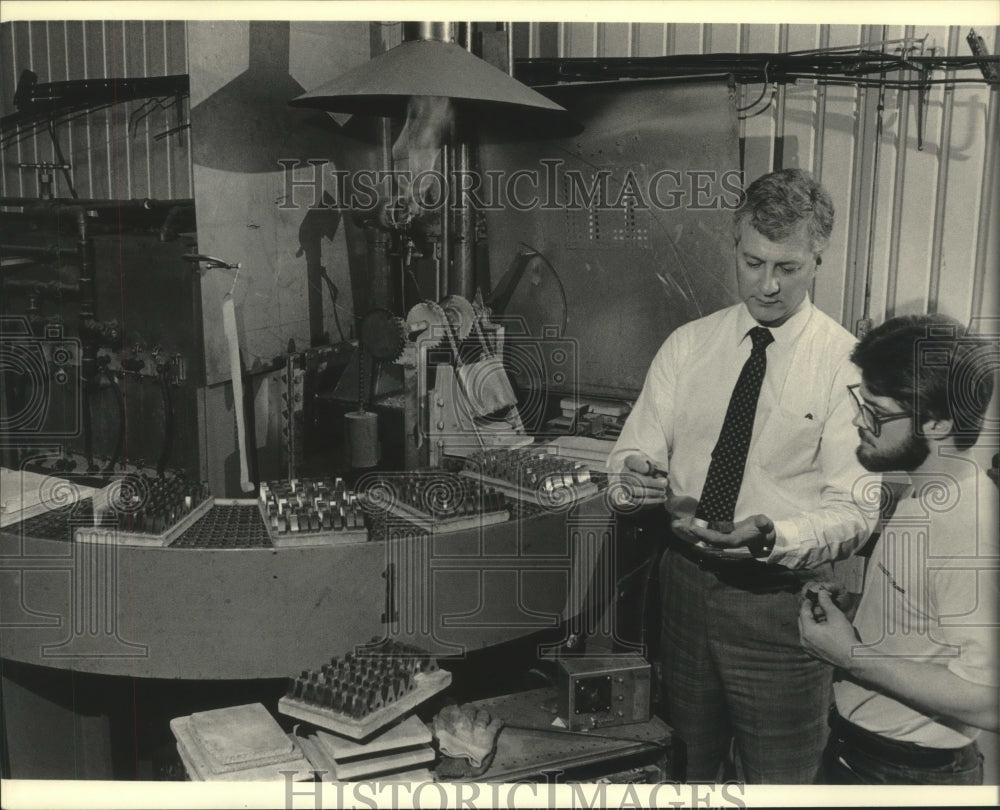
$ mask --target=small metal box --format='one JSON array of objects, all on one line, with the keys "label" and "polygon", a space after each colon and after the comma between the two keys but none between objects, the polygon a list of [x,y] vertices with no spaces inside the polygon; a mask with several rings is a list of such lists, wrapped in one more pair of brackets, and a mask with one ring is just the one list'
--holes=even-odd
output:
[{"label": "small metal box", "polygon": [[566,658],[559,661],[559,716],[565,719],[571,731],[645,722],[651,718],[651,666],[637,654],[619,656]]}]

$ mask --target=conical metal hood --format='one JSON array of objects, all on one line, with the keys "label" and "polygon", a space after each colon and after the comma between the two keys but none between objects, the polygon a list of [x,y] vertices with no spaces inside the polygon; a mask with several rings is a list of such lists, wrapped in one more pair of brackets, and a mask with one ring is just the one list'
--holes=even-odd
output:
[{"label": "conical metal hood", "polygon": [[576,134],[583,129],[564,108],[455,44],[436,40],[415,40],[405,42],[323,85],[292,100],[290,105],[345,113],[389,117],[406,117],[408,98],[412,96],[444,96],[452,99],[459,116],[474,123],[507,132],[525,127],[519,134],[526,139],[547,136]]}]

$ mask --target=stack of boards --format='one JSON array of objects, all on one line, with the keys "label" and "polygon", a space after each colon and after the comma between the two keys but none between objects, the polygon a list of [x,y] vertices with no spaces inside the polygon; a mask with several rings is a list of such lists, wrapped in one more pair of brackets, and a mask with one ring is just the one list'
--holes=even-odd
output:
[{"label": "stack of boards", "polygon": [[414,646],[395,641],[372,639],[372,646],[334,658],[318,670],[306,670],[298,677],[289,679],[288,693],[278,701],[278,712],[303,721],[295,730],[299,744],[323,781],[379,780],[388,781],[432,781],[433,777],[427,767],[435,758],[431,732],[413,713],[417,706],[446,688],[451,682],[451,674],[439,668],[434,657]]},{"label": "stack of boards", "polygon": [[171,720],[170,726],[177,742],[177,748],[191,781],[268,781],[286,779],[282,772],[293,771],[293,781],[313,779],[312,765],[304,756],[295,737],[285,733],[263,705],[255,703],[196,713]]},{"label": "stack of boards", "polygon": [[435,758],[431,731],[415,716],[411,715],[399,722],[374,734],[361,742],[320,728],[297,728],[298,743],[323,781],[381,780],[386,781],[433,781],[433,776],[427,767]]}]

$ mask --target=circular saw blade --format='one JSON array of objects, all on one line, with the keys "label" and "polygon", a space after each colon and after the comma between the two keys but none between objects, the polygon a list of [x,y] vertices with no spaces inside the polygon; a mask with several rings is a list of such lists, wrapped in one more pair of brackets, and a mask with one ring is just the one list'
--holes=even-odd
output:
[{"label": "circular saw blade", "polygon": [[450,295],[441,300],[440,305],[444,311],[457,336],[458,340],[465,340],[472,331],[476,316],[473,306],[467,299],[458,295]]},{"label": "circular saw blade", "polygon": [[444,309],[434,301],[424,300],[414,305],[409,311],[406,317],[406,327],[411,339],[421,341],[429,348],[433,348],[439,345],[445,337],[444,329],[448,326],[449,321]]},{"label": "circular saw blade", "polygon": [[359,336],[361,347],[374,358],[381,361],[395,360],[401,355],[406,342],[406,329],[403,320],[387,309],[375,309],[366,314],[362,320],[360,327]]}]

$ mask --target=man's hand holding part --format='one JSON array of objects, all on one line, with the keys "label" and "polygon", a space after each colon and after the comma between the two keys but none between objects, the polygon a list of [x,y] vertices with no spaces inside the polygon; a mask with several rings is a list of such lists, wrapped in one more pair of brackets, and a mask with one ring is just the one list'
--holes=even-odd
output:
[{"label": "man's hand holding part", "polygon": [[670,495],[669,479],[666,471],[642,454],[632,454],[625,459],[625,467],[620,474],[618,483],[612,495],[612,506],[616,508],[630,509],[662,505]]}]

